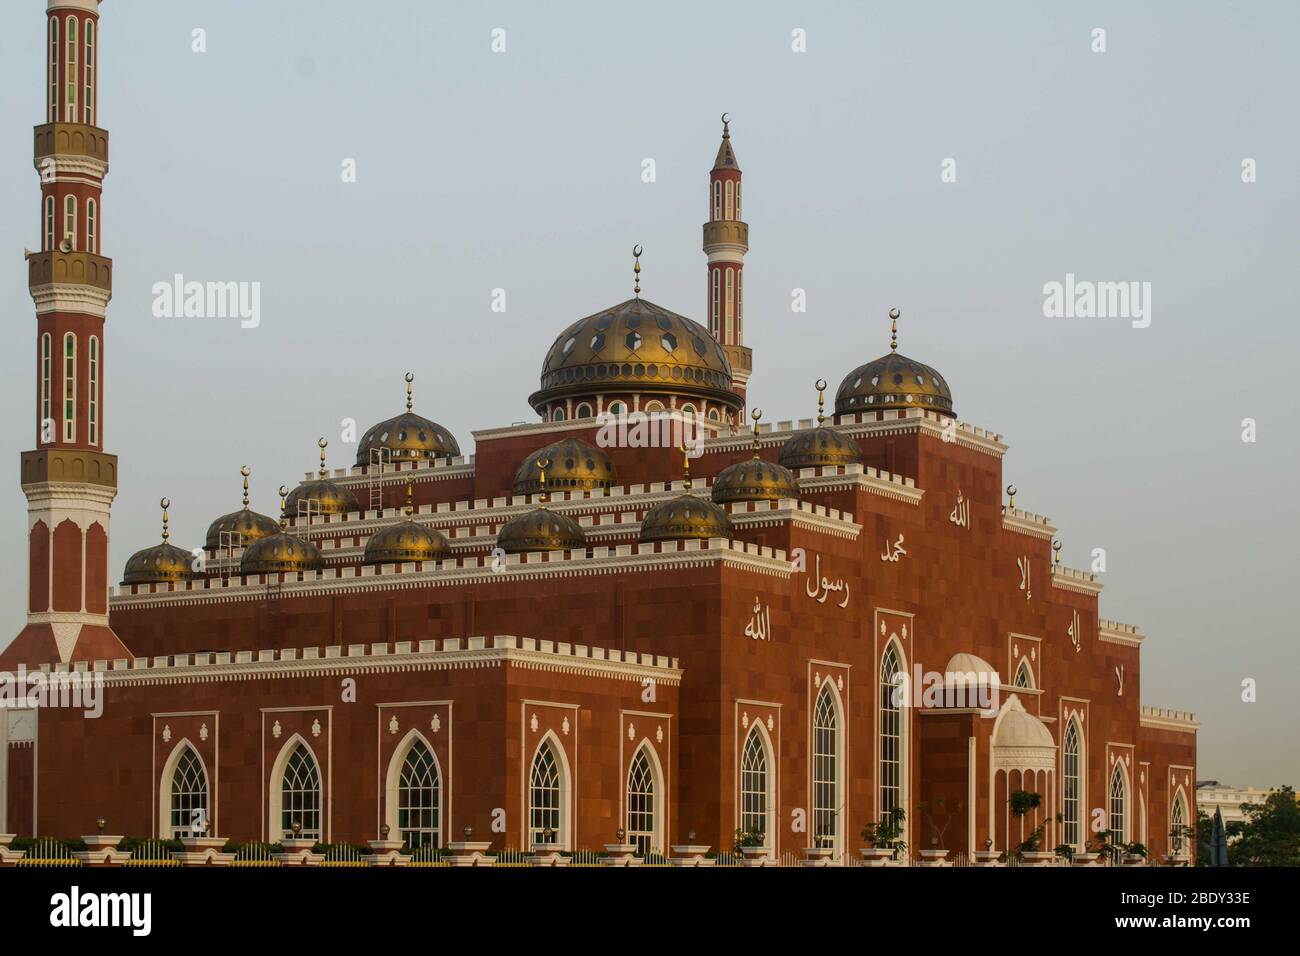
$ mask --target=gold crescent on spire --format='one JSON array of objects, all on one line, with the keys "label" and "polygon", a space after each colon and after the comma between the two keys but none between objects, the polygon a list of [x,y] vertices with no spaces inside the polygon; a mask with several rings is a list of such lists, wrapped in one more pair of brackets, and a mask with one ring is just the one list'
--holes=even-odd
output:
[{"label": "gold crescent on spire", "polygon": [[318,440],[317,444],[320,449],[320,464],[319,477],[323,479],[328,477],[328,472],[326,466],[326,449],[328,445],[327,439],[322,436]]},{"label": "gold crescent on spire", "polygon": [[546,470],[550,464],[550,459],[547,457],[542,457],[537,460],[536,464],[539,471],[539,506],[544,509],[548,498],[546,487]]},{"label": "gold crescent on spire", "polygon": [[278,490],[280,497],[280,527],[283,532],[287,527],[286,504],[286,499],[289,493],[288,489],[285,485],[281,485]]},{"label": "gold crescent on spire", "polygon": [[759,422],[763,413],[760,408],[755,408],[751,410],[751,417],[753,420],[753,443],[754,459],[760,458],[759,450],[760,452]]},{"label": "gold crescent on spire", "polygon": [[413,481],[408,480],[406,487],[406,509],[405,513],[409,519],[413,515]]},{"label": "gold crescent on spire", "polygon": [[639,279],[641,269],[639,259],[642,253],[643,249],[640,244],[636,244],[633,249],[634,261],[634,277],[635,281],[634,288],[634,293],[638,298],[640,290]]},{"label": "gold crescent on spire", "polygon": [[901,314],[899,308],[891,308],[888,313],[891,320],[891,351],[897,351],[897,321]]},{"label": "gold crescent on spire", "polygon": [[249,495],[249,476],[251,472],[247,465],[243,465],[240,470],[243,480],[243,509],[248,511],[250,502]]},{"label": "gold crescent on spire", "polygon": [[723,124],[724,128],[723,134],[724,138],[729,138],[729,113],[725,112],[721,115],[721,120]]},{"label": "gold crescent on spire", "polygon": [[405,376],[407,401],[406,399],[406,408],[408,413],[412,411],[413,404],[412,393],[412,385],[414,378],[414,374],[408,371]]},{"label": "gold crescent on spire", "polygon": [[827,387],[827,381],[820,378],[815,382],[815,387],[818,393],[818,412],[817,423],[820,428],[824,421],[824,392]]},{"label": "gold crescent on spire", "polygon": [[170,499],[164,496],[160,501],[160,506],[162,510],[162,538],[163,542],[167,541],[169,537],[168,526],[169,521],[168,510],[170,507]]},{"label": "gold crescent on spire", "polygon": [[678,447],[683,456],[683,486],[685,491],[689,493],[692,488],[692,482],[690,474],[690,458],[689,449],[684,444]]}]

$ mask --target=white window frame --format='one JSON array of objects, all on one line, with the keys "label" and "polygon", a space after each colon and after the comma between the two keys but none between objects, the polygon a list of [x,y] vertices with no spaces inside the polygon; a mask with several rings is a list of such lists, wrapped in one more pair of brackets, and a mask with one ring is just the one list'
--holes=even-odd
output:
[{"label": "white window frame", "polygon": [[86,250],[93,255],[98,253],[97,241],[98,207],[97,201],[93,198],[87,198],[86,203]]},{"label": "white window frame", "polygon": [[[895,805],[907,810],[909,802],[908,785],[908,718],[909,712],[906,699],[897,707],[893,707],[893,695],[897,685],[886,681],[884,664],[892,654],[895,664],[895,673],[907,674],[907,658],[897,638],[890,638],[881,654],[878,665],[878,693],[876,751],[877,778],[876,783],[876,803],[877,819],[883,821],[888,811],[887,793],[896,792],[897,797]],[[897,738],[897,760],[886,759],[885,740]],[[898,725],[897,734],[887,732],[886,722],[890,714],[896,714]],[[897,765],[897,780],[886,782],[886,768]]]},{"label": "white window frame", "polygon": [[78,56],[77,17],[69,14],[65,21],[65,37],[66,57],[65,68],[66,78],[65,83],[66,87],[65,122],[74,123],[78,122],[78,96],[80,81],[78,70]]},{"label": "white window frame", "polygon": [[77,204],[75,195],[68,194],[64,199],[63,236],[69,240],[73,252],[78,248],[77,225]]},{"label": "white window frame", "polygon": [[[845,824],[845,724],[843,703],[833,680],[828,675],[814,695],[810,723],[812,760],[810,766],[811,805],[812,809],[809,837],[812,846],[827,846],[827,841],[823,834],[822,818],[825,814],[831,817],[829,845],[832,849],[832,857],[838,860],[843,852]],[[829,701],[834,726],[819,723],[823,696]],[[830,787],[832,791],[829,804],[824,803],[819,796],[823,787]],[[831,736],[831,748],[824,750],[820,749],[827,729]],[[829,773],[822,773],[824,759],[833,761]]]},{"label": "white window frame", "polygon": [[[61,358],[63,365],[63,441],[68,444],[76,441],[77,362],[77,335],[68,331],[63,338],[63,347]],[[72,346],[70,356],[68,348],[70,342]]]},{"label": "white window frame", "polygon": [[[633,752],[624,777],[624,823],[627,843],[638,843],[638,837],[645,836],[644,853],[663,854],[663,846],[665,791],[664,777],[658,756],[648,739],[644,738]],[[650,805],[651,830],[634,829],[632,825],[632,775],[639,757],[645,754],[652,789]]]},{"label": "white window frame", "polygon": [[95,107],[94,84],[95,56],[95,25],[93,20],[88,19],[83,28],[84,52],[83,113],[83,122],[87,125],[95,126]]},{"label": "white window frame", "polygon": [[52,404],[52,335],[47,331],[41,335],[40,403],[40,427],[39,431],[40,441],[44,444],[45,423],[51,419]]},{"label": "white window frame", "polygon": [[57,205],[54,195],[48,195],[45,200],[44,244],[44,251],[52,251],[57,247],[58,241],[56,230]]},{"label": "white window frame", "polygon": [[[424,746],[430,755],[435,776],[436,804],[437,808],[432,827],[434,838],[433,847],[445,846],[446,828],[445,818],[448,789],[447,781],[435,749],[430,741],[416,729],[412,729],[403,738],[395,749],[390,760],[385,780],[385,820],[390,829],[389,839],[405,841],[400,819],[401,803],[401,780],[406,761],[414,748],[418,745]],[[423,827],[407,827],[406,830],[423,830]]]},{"label": "white window frame", "polygon": [[[737,817],[737,828],[743,830],[751,829],[747,826],[750,817],[761,816],[764,839],[762,847],[770,851],[774,850],[775,820],[775,805],[774,801],[776,769],[773,757],[774,749],[762,720],[754,720],[742,743],[737,770],[738,792]],[[747,789],[747,764],[752,741],[756,742],[763,762],[763,790]],[[746,809],[746,795],[758,796],[762,803],[762,810],[757,814]]]},{"label": "white window frame", "polygon": [[[1062,842],[1073,847],[1080,853],[1086,844],[1085,832],[1086,808],[1084,789],[1086,780],[1085,741],[1082,726],[1075,715],[1067,719],[1065,732],[1062,736],[1062,788]],[[1074,758],[1074,774],[1070,773],[1068,741],[1072,730],[1077,749]],[[1074,819],[1069,814],[1069,790],[1072,775],[1076,786],[1074,802]]]},{"label": "white window frame", "polygon": [[93,445],[99,445],[99,403],[98,399],[99,389],[99,367],[100,363],[99,346],[99,340],[97,336],[91,336],[88,343],[88,442]]},{"label": "white window frame", "polygon": [[173,749],[164,765],[159,781],[158,835],[160,839],[170,840],[185,836],[195,835],[190,827],[174,827],[171,822],[172,812],[172,785],[181,760],[187,752],[192,752],[198,761],[203,777],[205,798],[203,806],[208,826],[204,836],[212,833],[213,803],[214,794],[211,782],[212,778],[198,748],[187,738],[182,738]]},{"label": "white window frame", "polygon": [[548,851],[572,851],[572,780],[567,755],[559,739],[553,731],[547,731],[534,749],[532,757],[529,761],[526,781],[528,814],[525,821],[526,827],[527,849],[542,843],[540,828],[534,828],[534,814],[540,809],[534,802],[534,774],[538,760],[545,748],[549,748],[557,775],[556,797],[554,839],[546,845]]},{"label": "white window frame", "polygon": [[317,812],[319,816],[319,828],[310,828],[303,824],[301,835],[306,838],[313,838],[319,842],[328,842],[327,826],[328,814],[326,801],[325,778],[319,758],[309,743],[299,734],[294,733],[282,748],[272,767],[268,788],[268,842],[277,843],[291,835],[291,829],[282,824],[283,806],[283,783],[289,760],[299,745],[305,748],[315,767],[317,782]]},{"label": "white window frame", "polygon": [[[1108,828],[1112,833],[1112,837],[1120,842],[1127,843],[1131,841],[1130,789],[1127,771],[1122,757],[1117,757],[1111,772],[1108,790],[1108,812],[1107,816]],[[1117,782],[1121,791],[1117,798],[1116,789]],[[1119,816],[1119,828],[1115,826],[1116,816]],[[1117,799],[1119,804],[1118,813],[1116,809]]]}]

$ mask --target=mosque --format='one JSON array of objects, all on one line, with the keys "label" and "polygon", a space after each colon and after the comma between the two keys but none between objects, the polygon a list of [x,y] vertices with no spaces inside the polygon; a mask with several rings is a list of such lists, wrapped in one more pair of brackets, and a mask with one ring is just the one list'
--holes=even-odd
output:
[{"label": "mosque", "polygon": [[[203,831],[241,841],[276,842],[293,831],[332,844],[395,837],[412,850],[474,837],[496,849],[631,847],[637,856],[673,855],[675,846],[746,847],[750,856],[859,860],[893,828],[907,859],[989,859],[1005,853],[1087,852],[1100,832],[1113,844],[1143,844],[1151,861],[1188,860],[1182,829],[1196,820],[1196,719],[1140,704],[1142,630],[1101,616],[1098,576],[1063,566],[1052,521],[1020,508],[1003,474],[1004,436],[960,420],[947,376],[899,351],[900,311],[880,309],[881,356],[825,356],[838,388],[816,383],[816,419],[765,422],[748,398],[754,356],[745,344],[743,177],[726,118],[708,181],[704,321],[641,298],[638,271],[634,296],[572,321],[561,317],[529,402],[535,421],[474,431],[470,449],[439,422],[410,375],[394,369],[394,416],[367,430],[344,465],[319,441],[319,468],[281,495],[278,515],[252,511],[249,493],[277,483],[231,467],[231,505],[192,552],[169,541],[164,499],[161,540],[134,553],[119,574],[108,566],[109,520],[119,472],[106,443],[105,315],[113,283],[99,212],[110,134],[96,125],[99,0],[47,0],[47,120],[34,131],[43,242],[26,256],[36,313],[35,448],[20,455],[28,526],[28,623],[0,655],[0,670],[98,682],[102,714],[64,707],[0,708],[0,833],[79,836],[106,818],[112,833],[170,838]],[[681,428],[683,444],[608,441],[608,423],[650,420]],[[978,694],[922,696],[922,684],[961,681]]]}]

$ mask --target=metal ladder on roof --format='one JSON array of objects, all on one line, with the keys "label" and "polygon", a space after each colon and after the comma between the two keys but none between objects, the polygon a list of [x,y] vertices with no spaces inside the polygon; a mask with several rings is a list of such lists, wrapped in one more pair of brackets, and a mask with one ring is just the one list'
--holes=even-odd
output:
[{"label": "metal ladder on roof", "polygon": [[371,512],[378,513],[382,511],[383,505],[383,476],[392,463],[392,451],[386,447],[373,448],[369,450],[370,458],[369,466],[367,470],[369,502]]}]

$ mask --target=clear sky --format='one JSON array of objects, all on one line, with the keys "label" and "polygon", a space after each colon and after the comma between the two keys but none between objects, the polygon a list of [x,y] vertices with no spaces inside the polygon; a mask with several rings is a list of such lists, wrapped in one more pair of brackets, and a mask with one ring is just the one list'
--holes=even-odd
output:
[{"label": "clear sky", "polygon": [[[100,121],[112,134],[101,232],[116,273],[106,338],[106,449],[121,455],[121,489],[113,510],[111,572],[157,538],[157,498],[171,496],[174,543],[197,545],[210,519],[239,505],[239,465],[253,467],[254,507],[275,513],[275,488],[314,466],[317,435],[331,437],[331,467],[351,463],[339,423],[353,417],[361,429],[402,409],[404,371],[416,371],[416,410],[447,425],[472,452],[471,429],[535,418],[525,403],[553,337],[569,322],[631,295],[630,246],[643,243],[643,295],[702,321],[705,281],[700,229],[723,110],[745,175],[747,342],[755,351],[750,396],[773,420],[812,415],[816,377],[832,381],[888,347],[888,307],[902,307],[901,350],[945,373],[962,419],[1004,434],[1018,504],[1057,522],[1067,564],[1087,569],[1094,547],[1108,552],[1101,614],[1143,627],[1143,702],[1195,711],[1202,720],[1199,776],[1245,785],[1300,784],[1300,653],[1296,622],[1298,273],[1300,4],[1274,3],[569,3],[109,0],[102,5]],[[18,453],[32,446],[34,318],[21,252],[39,244],[38,188],[29,129],[43,119],[44,0],[7,0],[0,50],[0,206],[10,267],[0,270],[0,303],[9,331],[0,360],[0,450],[10,456],[9,507],[0,510],[0,622],[15,635],[24,617],[26,505],[18,485]],[[192,279],[261,282],[261,323],[153,318],[151,287],[179,272]],[[1127,319],[1045,319],[1042,287],[1069,274],[1097,281],[1151,282],[1151,326],[1136,330]],[[791,312],[792,289],[806,289],[807,313]],[[1257,420],[1258,441],[1240,440],[1245,417]],[[1258,681],[1258,701],[1241,702],[1244,679]],[[1256,160],[1257,182],[1242,183],[1243,159]],[[507,312],[490,310],[496,288],[506,289]],[[491,51],[493,29],[505,29],[506,52]],[[194,29],[206,30],[206,53],[192,52]],[[1106,52],[1093,52],[1093,28],[1105,28]],[[956,160],[956,183],[940,180],[946,158]],[[792,51],[793,30],[806,30],[806,53]],[[656,181],[642,182],[643,159],[655,160]],[[355,158],[356,183],[339,174]]]}]

